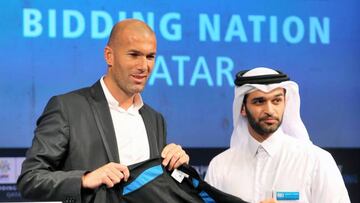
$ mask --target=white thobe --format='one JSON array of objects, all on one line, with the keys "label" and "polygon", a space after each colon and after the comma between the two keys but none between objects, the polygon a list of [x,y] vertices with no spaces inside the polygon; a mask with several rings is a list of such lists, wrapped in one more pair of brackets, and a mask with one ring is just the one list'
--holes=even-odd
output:
[{"label": "white thobe", "polygon": [[228,193],[239,197],[248,202],[257,203],[264,199],[271,198],[275,192],[299,192],[299,200],[295,201],[281,201],[281,203],[290,202],[321,203],[345,203],[350,202],[349,197],[340,172],[332,156],[327,152],[309,142],[304,142],[292,137],[285,135],[280,129],[263,142],[259,143],[248,134],[242,137],[240,146],[230,148],[217,156],[210,163],[205,180],[212,185],[221,190]]}]

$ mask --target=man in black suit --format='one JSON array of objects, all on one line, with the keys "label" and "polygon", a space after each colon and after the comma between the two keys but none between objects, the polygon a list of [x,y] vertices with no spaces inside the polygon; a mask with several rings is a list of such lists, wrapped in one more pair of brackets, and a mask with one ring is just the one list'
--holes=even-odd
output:
[{"label": "man in black suit", "polygon": [[130,174],[127,166],[151,158],[159,156],[164,158],[162,164],[171,170],[189,161],[189,157],[179,145],[173,144],[166,145],[166,129],[163,116],[144,103],[141,98],[140,93],[144,88],[155,63],[156,47],[156,37],[151,28],[141,21],[133,19],[129,19],[116,24],[113,28],[107,45],[103,53],[108,66],[107,74],[90,87],[85,88],[51,98],[41,116],[38,120],[32,145],[22,166],[22,171],[18,181],[18,186],[23,197],[36,200],[58,200],[66,202],[93,202],[97,193],[102,192],[101,198],[95,198],[99,202],[105,202],[116,198],[115,184],[127,180]]}]

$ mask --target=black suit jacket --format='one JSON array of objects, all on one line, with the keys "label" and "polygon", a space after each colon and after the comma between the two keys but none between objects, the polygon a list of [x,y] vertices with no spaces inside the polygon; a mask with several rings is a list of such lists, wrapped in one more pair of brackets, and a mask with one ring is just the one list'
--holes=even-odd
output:
[{"label": "black suit jacket", "polygon": [[[120,162],[114,129],[109,108],[99,80],[91,87],[85,88],[68,93],[63,95],[52,97],[48,103],[43,113],[38,120],[33,141],[31,148],[27,151],[26,160],[23,162],[21,174],[18,179],[18,187],[23,197],[34,200],[58,200],[66,202],[91,202],[96,190],[89,190],[81,189],[81,178],[83,174],[110,162]],[[145,104],[139,111],[143,119],[145,125],[150,147],[150,158],[159,156],[166,142],[166,131],[165,122],[162,115]],[[106,189],[104,196],[108,199],[114,199],[108,196],[116,195],[114,189]],[[105,202],[105,199],[98,201]]]}]

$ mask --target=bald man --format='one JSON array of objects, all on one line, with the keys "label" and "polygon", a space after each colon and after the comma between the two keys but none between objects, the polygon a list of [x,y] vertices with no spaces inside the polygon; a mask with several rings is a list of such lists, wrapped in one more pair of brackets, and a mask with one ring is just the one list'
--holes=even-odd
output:
[{"label": "bald man", "polygon": [[149,78],[155,62],[156,50],[156,37],[151,28],[141,21],[133,19],[128,19],[116,24],[112,29],[108,43],[104,50],[104,55],[107,66],[107,73],[92,86],[52,97],[38,120],[32,145],[28,151],[18,181],[18,187],[23,197],[34,200],[45,200],[71,202],[93,202],[97,191],[106,185],[105,194],[97,202],[105,202],[109,199],[116,199],[117,194],[113,188],[115,184],[128,180],[130,173],[127,166],[160,156],[164,159],[162,164],[171,170],[189,161],[189,157],[179,145],[173,144],[166,145],[166,128],[163,116],[144,103],[140,94]]}]

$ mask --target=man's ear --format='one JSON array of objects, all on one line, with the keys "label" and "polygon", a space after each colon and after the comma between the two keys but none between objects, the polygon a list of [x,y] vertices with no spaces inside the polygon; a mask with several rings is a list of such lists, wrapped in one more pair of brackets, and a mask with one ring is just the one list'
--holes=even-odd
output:
[{"label": "man's ear", "polygon": [[104,56],[105,60],[108,65],[108,66],[112,66],[113,64],[113,52],[111,47],[107,46],[104,48]]},{"label": "man's ear", "polygon": [[243,104],[241,108],[241,111],[240,112],[242,116],[246,117],[247,116],[245,108],[245,104]]}]

